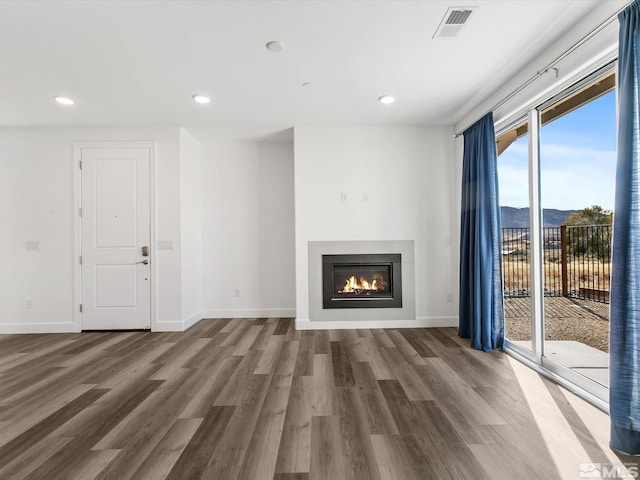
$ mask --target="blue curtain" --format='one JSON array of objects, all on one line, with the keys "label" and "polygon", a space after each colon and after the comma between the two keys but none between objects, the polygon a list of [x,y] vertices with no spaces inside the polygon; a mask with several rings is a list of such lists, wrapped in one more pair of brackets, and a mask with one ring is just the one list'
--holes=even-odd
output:
[{"label": "blue curtain", "polygon": [[499,211],[496,142],[494,129],[493,114],[489,114],[464,131],[464,147],[462,181],[460,271],[459,336],[471,339],[471,346],[476,349],[488,351],[502,347],[504,338],[504,319],[501,265],[501,228]]},{"label": "blue curtain", "polygon": [[640,74],[640,4],[637,0],[620,14],[618,81],[618,139],[611,284],[610,291],[610,399],[611,447],[629,454],[640,454],[640,226]]}]

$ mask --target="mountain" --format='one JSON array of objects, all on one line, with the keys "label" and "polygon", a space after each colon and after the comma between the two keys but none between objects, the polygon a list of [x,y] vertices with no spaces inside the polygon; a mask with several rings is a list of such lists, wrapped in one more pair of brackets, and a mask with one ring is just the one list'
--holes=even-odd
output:
[{"label": "mountain", "polygon": [[[529,228],[529,207],[517,208],[501,206],[502,226],[504,228]],[[579,212],[579,210],[571,210],[543,209],[543,219],[544,227],[557,227],[563,224],[568,216],[573,213]]]}]

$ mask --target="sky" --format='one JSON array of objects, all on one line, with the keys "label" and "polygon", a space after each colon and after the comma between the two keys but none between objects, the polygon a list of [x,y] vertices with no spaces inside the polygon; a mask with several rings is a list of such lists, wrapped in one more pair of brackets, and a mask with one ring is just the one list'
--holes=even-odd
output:
[{"label": "sky", "polygon": [[[540,142],[541,164],[541,207],[565,210],[573,209],[578,210],[595,205],[599,205],[608,210],[613,210],[614,202],[616,151],[616,120],[615,93],[613,91],[561,117],[542,127]],[[501,206],[528,207],[528,135],[513,143],[498,158],[499,194]]]}]

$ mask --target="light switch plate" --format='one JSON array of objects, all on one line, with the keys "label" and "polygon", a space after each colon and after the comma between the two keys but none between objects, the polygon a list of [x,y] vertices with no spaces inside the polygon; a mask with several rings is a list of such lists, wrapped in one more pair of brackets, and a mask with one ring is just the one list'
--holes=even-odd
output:
[{"label": "light switch plate", "polygon": [[174,248],[173,241],[171,240],[161,240],[157,241],[157,246],[158,250],[173,250]]},{"label": "light switch plate", "polygon": [[26,241],[25,246],[26,246],[26,250],[30,250],[32,251],[39,250],[39,241],[35,240],[30,240],[32,241]]}]

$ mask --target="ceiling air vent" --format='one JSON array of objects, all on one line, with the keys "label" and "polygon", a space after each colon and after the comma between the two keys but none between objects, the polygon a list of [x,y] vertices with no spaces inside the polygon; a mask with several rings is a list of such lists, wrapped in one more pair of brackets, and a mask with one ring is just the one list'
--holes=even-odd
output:
[{"label": "ceiling air vent", "polygon": [[441,21],[433,37],[431,38],[452,38],[457,36],[460,32],[462,28],[467,22],[473,12],[478,7],[450,7]]}]

